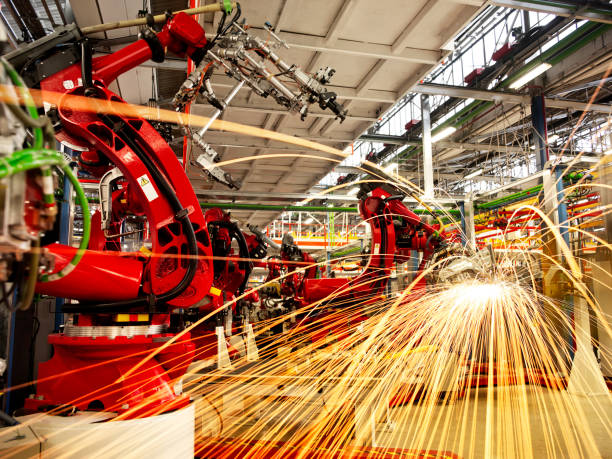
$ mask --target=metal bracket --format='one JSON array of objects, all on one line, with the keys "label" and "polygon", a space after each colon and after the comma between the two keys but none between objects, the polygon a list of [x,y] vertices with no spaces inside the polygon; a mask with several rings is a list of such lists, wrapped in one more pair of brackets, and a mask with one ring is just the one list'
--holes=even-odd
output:
[{"label": "metal bracket", "polygon": [[102,228],[105,232],[109,229],[112,215],[112,185],[117,181],[123,178],[123,174],[118,168],[114,168],[103,175],[100,181],[99,186],[100,210],[101,214]]}]

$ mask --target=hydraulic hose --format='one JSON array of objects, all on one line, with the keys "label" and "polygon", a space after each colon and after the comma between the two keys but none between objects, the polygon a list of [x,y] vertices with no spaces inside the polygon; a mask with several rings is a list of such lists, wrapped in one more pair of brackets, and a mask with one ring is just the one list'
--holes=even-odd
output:
[{"label": "hydraulic hose", "polygon": [[191,284],[196,273],[198,262],[198,251],[196,235],[187,212],[183,207],[170,184],[151,159],[129,132],[125,131],[126,124],[122,120],[106,115],[100,115],[101,119],[120,137],[139,158],[144,164],[160,191],[166,198],[175,213],[175,218],[180,221],[187,240],[187,250],[189,258],[189,263],[185,274],[180,282],[169,291],[160,295],[150,295],[130,300],[98,304],[84,304],[73,306],[65,305],[64,312],[82,312],[85,306],[87,310],[98,312],[114,312],[136,307],[148,306],[152,308],[161,302],[168,302],[177,297]]}]

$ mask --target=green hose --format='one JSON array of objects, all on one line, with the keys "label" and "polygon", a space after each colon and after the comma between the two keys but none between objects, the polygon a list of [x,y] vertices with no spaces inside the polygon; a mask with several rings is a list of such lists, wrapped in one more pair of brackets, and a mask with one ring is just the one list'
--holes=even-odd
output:
[{"label": "green hose", "polygon": [[64,277],[74,270],[84,255],[89,243],[91,224],[91,218],[87,199],[75,175],[74,175],[68,164],[62,164],[61,168],[64,172],[76,191],[77,197],[82,209],[83,217],[83,236],[80,242],[77,252],[66,266],[56,273],[49,275],[45,274],[41,276],[40,281],[45,282],[55,281]]},{"label": "green hose", "polygon": [[[2,59],[2,63],[7,73],[14,85],[18,87],[28,112],[33,119],[38,119],[38,112],[30,93],[17,71],[4,59]],[[44,145],[44,139],[43,130],[39,127],[33,127],[34,139],[34,148],[42,148]]]}]

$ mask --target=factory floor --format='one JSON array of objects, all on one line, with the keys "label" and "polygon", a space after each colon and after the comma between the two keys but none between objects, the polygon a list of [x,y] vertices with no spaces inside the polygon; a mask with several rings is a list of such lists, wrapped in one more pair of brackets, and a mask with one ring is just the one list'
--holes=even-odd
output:
[{"label": "factory floor", "polygon": [[[575,457],[590,458],[612,458],[612,396],[608,395],[587,397],[571,395],[567,392],[538,386],[529,385],[493,389],[494,397],[487,408],[487,388],[472,389],[466,393],[464,398],[446,404],[442,403],[426,406],[408,404],[388,409],[388,423],[382,410],[378,411],[375,438],[371,438],[371,424],[366,423],[365,444],[373,444],[383,451],[388,448],[427,452],[424,457],[493,458],[530,457],[538,459]],[[237,413],[250,404],[237,403],[237,399],[233,398],[230,405],[233,413],[225,419],[226,427],[231,426],[235,436],[240,437],[249,430],[255,420],[244,417]],[[265,415],[257,418],[259,433],[266,437],[265,432],[278,426],[278,422],[287,422],[285,411],[276,412],[277,417]],[[308,420],[304,417],[301,425],[274,436],[274,441],[289,441],[293,435],[305,432],[308,428]],[[313,403],[321,403],[326,391],[309,396]],[[271,400],[278,389],[275,385],[266,396]],[[290,395],[289,387],[285,387],[281,400]],[[499,405],[500,398],[512,401],[504,406]],[[418,428],[421,435],[420,441],[414,438]],[[518,402],[522,403],[522,411],[517,410]],[[213,413],[209,413],[212,420],[218,417]],[[488,435],[491,440],[488,446],[485,440]],[[487,420],[487,411],[493,415]],[[497,432],[495,426],[502,426]]]},{"label": "factory floor", "polygon": [[[486,412],[486,390],[477,391],[473,389],[467,398],[452,405],[437,404],[430,413],[432,419],[442,419],[447,422],[447,426],[439,426],[427,432],[427,443],[419,445],[419,449],[428,449],[451,452],[462,458],[478,458],[493,457],[497,458],[518,457],[525,457],[522,451],[513,451],[506,446],[503,452],[495,449],[504,444],[502,437],[506,439],[516,437],[519,445],[527,440],[520,430],[529,423],[528,431],[531,436],[531,448],[526,448],[534,458],[597,457],[612,458],[612,433],[609,429],[612,418],[612,396],[588,397],[571,396],[566,393],[537,387],[528,393],[526,399],[529,419],[522,419],[517,414],[503,413],[504,419],[513,419],[518,421],[518,426],[501,433],[493,433],[492,450],[490,455],[486,454],[485,434],[487,425]],[[377,444],[382,447],[411,449],[414,445],[407,444],[414,436],[415,428],[424,408],[412,405],[405,405],[390,409],[391,428],[385,428],[383,423],[377,430]],[[468,432],[473,432],[473,439],[461,442],[460,435],[454,434],[462,424],[461,420],[465,413],[470,413],[470,422],[476,412],[476,422],[465,427]],[[584,439],[590,434],[589,445],[581,445],[581,452],[568,441],[571,435],[570,419],[574,418],[573,427],[579,432],[578,436]],[[563,399],[573,408],[574,413],[569,413],[559,405],[560,397],[570,397]],[[498,416],[500,411],[496,405],[492,411]],[[489,424],[493,426],[496,422],[494,418]],[[584,417],[575,416],[582,411]]]}]

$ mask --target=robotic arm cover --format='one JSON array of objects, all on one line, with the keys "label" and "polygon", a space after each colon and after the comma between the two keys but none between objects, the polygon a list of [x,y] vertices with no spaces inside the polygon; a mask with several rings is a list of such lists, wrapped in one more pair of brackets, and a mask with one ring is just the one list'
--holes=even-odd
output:
[{"label": "robotic arm cover", "polygon": [[[193,189],[173,150],[146,120],[127,117],[111,110],[107,113],[83,112],[74,111],[66,104],[59,103],[58,112],[63,128],[58,138],[79,145],[86,145],[118,167],[138,202],[139,209],[146,215],[151,235],[152,248],[150,257],[121,257],[112,252],[86,255],[72,272],[63,278],[38,284],[37,292],[84,300],[95,300],[99,302],[125,300],[125,304],[111,304],[108,308],[128,309],[132,307],[165,303],[178,307],[186,307],[199,304],[209,292],[213,280],[212,250],[204,217]],[[81,83],[90,79],[81,73],[88,65],[75,64],[41,81],[41,89],[73,95],[92,97],[103,107],[105,101],[124,102],[106,87],[119,75],[149,59],[163,60],[165,48],[178,54],[199,57],[206,43],[204,31],[193,18],[181,12],[170,18],[160,33],[145,32],[142,39],[110,55],[91,60],[91,87],[83,87]],[[55,245],[47,249],[53,254],[69,251],[67,247]],[[118,276],[122,278],[124,289],[109,289]],[[108,257],[108,270],[96,269],[103,257]],[[134,262],[141,265],[141,276],[134,276]],[[139,296],[134,299],[134,291],[139,291]],[[55,271],[61,267],[61,260],[57,265]]]}]

